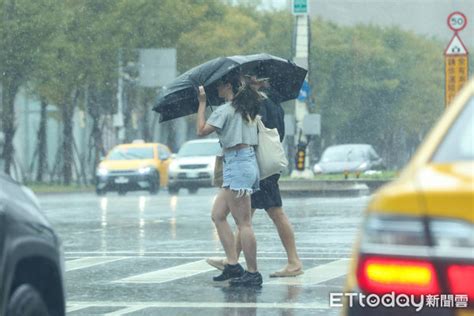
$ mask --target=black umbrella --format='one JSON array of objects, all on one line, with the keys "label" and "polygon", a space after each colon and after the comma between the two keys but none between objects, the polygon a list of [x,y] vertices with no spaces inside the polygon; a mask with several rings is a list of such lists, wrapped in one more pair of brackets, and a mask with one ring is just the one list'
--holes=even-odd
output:
[{"label": "black umbrella", "polygon": [[155,104],[153,110],[161,114],[160,118],[160,122],[166,121],[183,116],[196,113],[198,108],[198,86],[203,85],[205,89],[207,97],[207,101],[209,105],[218,105],[222,103],[217,93],[217,84],[222,77],[234,71],[244,74],[254,74],[261,78],[269,78],[270,85],[281,97],[281,102],[297,98],[307,72],[308,71],[298,66],[291,61],[267,54],[255,54],[253,55],[239,55],[228,57],[220,57],[209,61],[193,68],[182,74],[162,89],[158,96]]}]

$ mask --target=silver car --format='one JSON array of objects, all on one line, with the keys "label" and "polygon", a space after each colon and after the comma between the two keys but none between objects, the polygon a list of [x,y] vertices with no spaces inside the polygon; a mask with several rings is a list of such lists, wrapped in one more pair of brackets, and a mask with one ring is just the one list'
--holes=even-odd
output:
[{"label": "silver car", "polygon": [[341,173],[350,172],[364,172],[370,170],[379,170],[385,168],[382,160],[371,145],[365,144],[344,144],[342,145],[337,145],[326,148],[323,153],[319,162],[314,165],[313,170],[315,174]]},{"label": "silver car", "polygon": [[170,165],[168,172],[168,190],[170,194],[177,194],[182,187],[188,189],[189,193],[196,193],[199,188],[208,187],[212,187],[212,183],[214,174],[215,158],[221,151],[221,147],[217,139],[198,139],[184,143]]}]

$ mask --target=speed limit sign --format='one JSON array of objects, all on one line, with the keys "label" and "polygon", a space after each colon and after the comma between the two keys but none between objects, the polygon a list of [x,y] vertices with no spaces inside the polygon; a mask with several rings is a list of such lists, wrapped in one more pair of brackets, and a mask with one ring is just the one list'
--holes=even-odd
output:
[{"label": "speed limit sign", "polygon": [[447,20],[449,28],[455,32],[458,32],[462,30],[466,27],[467,23],[467,21],[466,16],[462,13],[457,11],[452,13],[448,16],[448,20]]}]

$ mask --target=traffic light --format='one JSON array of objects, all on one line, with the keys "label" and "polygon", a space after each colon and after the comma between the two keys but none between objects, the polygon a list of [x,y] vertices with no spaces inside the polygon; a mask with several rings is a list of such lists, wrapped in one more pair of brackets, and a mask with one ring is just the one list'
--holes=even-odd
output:
[{"label": "traffic light", "polygon": [[299,171],[303,171],[305,168],[305,147],[299,146],[296,154],[296,169]]}]

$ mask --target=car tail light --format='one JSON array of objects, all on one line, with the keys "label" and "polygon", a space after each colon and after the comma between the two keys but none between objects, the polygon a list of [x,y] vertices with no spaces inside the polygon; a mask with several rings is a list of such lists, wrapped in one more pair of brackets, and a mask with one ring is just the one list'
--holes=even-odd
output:
[{"label": "car tail light", "polygon": [[[434,219],[430,221],[431,232],[434,244],[434,248],[441,258],[448,258],[452,257],[456,259],[456,264],[450,264],[445,271],[448,282],[449,291],[454,294],[468,295],[470,301],[474,301],[474,235],[474,225],[469,222],[458,220]],[[458,263],[464,261],[462,264]]]},{"label": "car tail light", "polygon": [[361,289],[368,293],[382,294],[387,293],[394,292],[398,294],[435,294],[440,292],[439,286],[434,266],[428,261],[371,256],[366,257],[362,257],[359,263],[357,274],[358,282]]},{"label": "car tail light", "polygon": [[448,281],[451,293],[456,294],[467,294],[470,301],[474,301],[474,265],[452,265],[447,268],[447,273]]},{"label": "car tail light", "polygon": [[[357,270],[357,277],[361,290],[370,293],[385,293],[394,292],[402,294],[436,294],[441,292],[438,273],[443,273],[442,278],[448,280],[449,289],[444,289],[454,294],[467,294],[472,301],[474,297],[474,256],[472,250],[474,246],[474,226],[470,223],[458,220],[439,218],[427,219],[428,227],[420,217],[369,214],[365,221],[360,248],[360,258]],[[442,270],[434,268],[433,260],[441,261],[446,268]],[[427,231],[431,232],[431,242],[428,242]]]}]

